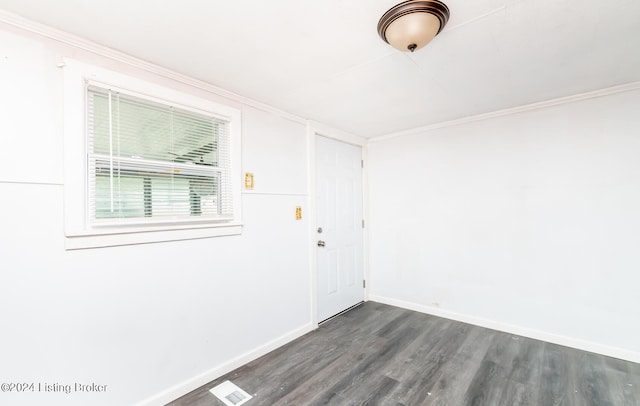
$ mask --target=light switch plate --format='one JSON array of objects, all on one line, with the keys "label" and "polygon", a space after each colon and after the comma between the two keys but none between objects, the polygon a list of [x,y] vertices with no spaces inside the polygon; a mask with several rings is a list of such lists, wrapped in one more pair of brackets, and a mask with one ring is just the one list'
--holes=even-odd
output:
[{"label": "light switch plate", "polygon": [[246,174],[245,172],[245,182],[244,180],[245,185],[245,189],[246,189],[250,190],[254,188],[254,177],[253,173],[251,173],[247,172]]}]

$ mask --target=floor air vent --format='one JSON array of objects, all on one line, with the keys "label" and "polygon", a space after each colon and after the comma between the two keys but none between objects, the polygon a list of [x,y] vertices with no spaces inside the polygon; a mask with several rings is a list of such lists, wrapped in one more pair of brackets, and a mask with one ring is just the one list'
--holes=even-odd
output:
[{"label": "floor air vent", "polygon": [[209,390],[215,396],[227,406],[239,406],[245,403],[253,397],[247,393],[231,382],[230,381],[226,381],[221,384]]}]

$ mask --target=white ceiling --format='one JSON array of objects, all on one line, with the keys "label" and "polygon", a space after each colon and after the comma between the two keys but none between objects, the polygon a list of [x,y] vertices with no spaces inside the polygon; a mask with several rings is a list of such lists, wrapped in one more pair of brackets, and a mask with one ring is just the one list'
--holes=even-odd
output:
[{"label": "white ceiling", "polygon": [[378,37],[376,29],[379,16],[401,0],[183,0],[177,1],[155,0],[0,0],[0,8],[85,38],[281,109],[361,136],[373,137],[471,115],[479,114],[640,80],[640,0],[445,0],[451,11],[451,18],[445,30],[427,47],[411,55],[395,51]]}]

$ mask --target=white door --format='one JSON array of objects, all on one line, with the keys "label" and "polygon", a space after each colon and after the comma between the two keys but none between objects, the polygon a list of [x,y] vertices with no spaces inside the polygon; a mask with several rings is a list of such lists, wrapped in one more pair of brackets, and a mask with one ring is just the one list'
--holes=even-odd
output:
[{"label": "white door", "polygon": [[362,150],[358,147],[316,135],[316,188],[317,218],[316,222],[318,285],[318,320],[323,321],[364,300],[362,176]]}]

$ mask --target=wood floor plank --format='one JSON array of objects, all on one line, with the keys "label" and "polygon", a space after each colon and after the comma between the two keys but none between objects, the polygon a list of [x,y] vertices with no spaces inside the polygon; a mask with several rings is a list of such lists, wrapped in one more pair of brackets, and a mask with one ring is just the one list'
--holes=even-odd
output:
[{"label": "wood floor plank", "polygon": [[541,372],[544,347],[544,343],[539,341],[523,337],[518,337],[518,350],[515,357],[512,361],[509,379],[522,384],[537,387]]},{"label": "wood floor plank", "polygon": [[323,324],[320,328],[172,402],[168,406],[225,406],[207,390],[226,380],[230,380],[255,397],[246,406],[323,405],[452,406],[640,406],[640,365],[543,342],[376,303],[368,302]]},{"label": "wood floor plank", "polygon": [[542,366],[538,390],[539,395],[538,399],[540,405],[547,406],[558,406],[568,404],[568,398],[570,387],[568,367],[569,360],[567,356],[567,352],[557,345],[548,343],[544,343],[543,347]]},{"label": "wood floor plank", "polygon": [[627,372],[607,367],[605,367],[606,378],[610,389],[610,394],[613,405],[628,406],[635,406],[640,405],[640,397],[637,397],[630,379]]},{"label": "wood floor plank", "polygon": [[358,388],[347,395],[343,395],[343,398],[348,399],[352,399],[345,404],[348,406],[375,405],[386,404],[386,398],[393,389],[398,386],[398,381],[385,376],[376,374],[372,379],[370,385],[363,385]]},{"label": "wood floor plank", "polygon": [[578,369],[579,393],[583,398],[585,406],[615,406],[612,399],[607,383],[607,379],[604,370],[603,357],[598,355],[586,353],[580,357],[581,362]]},{"label": "wood floor plank", "polygon": [[349,375],[345,375],[332,389],[343,397],[347,397],[357,391],[362,385],[366,385],[369,375],[374,373],[385,367],[386,364],[391,363],[395,361],[395,355],[418,336],[418,331],[414,328],[408,326],[403,329],[398,329],[381,350],[364,358],[361,362],[354,364],[352,370]]},{"label": "wood floor plank", "polygon": [[367,338],[358,344],[357,348],[353,348],[332,363],[323,368],[315,375],[303,384],[299,385],[296,389],[273,404],[275,406],[289,404],[305,404],[302,402],[317,402],[322,405],[321,400],[329,395],[330,398],[337,394],[334,389],[339,381],[352,372],[354,365],[364,358],[378,352],[382,346],[387,340],[374,336]]},{"label": "wood floor plank", "polygon": [[499,405],[503,391],[507,382],[507,373],[504,367],[493,361],[484,359],[481,363],[475,375],[465,393],[463,404],[471,406],[490,405]]},{"label": "wood floor plank", "polygon": [[469,387],[479,368],[482,361],[485,357],[488,350],[498,333],[494,331],[485,329],[478,327],[472,327],[467,337],[450,362],[444,365],[435,384],[432,388],[428,397],[424,404],[428,406],[437,406],[460,405],[464,404],[464,400],[465,392],[459,389]]},{"label": "wood floor plank", "polygon": [[404,348],[397,354],[395,363],[388,366],[383,373],[388,377],[398,380],[402,379],[402,376],[413,366],[415,359],[421,357],[420,351],[426,348],[432,347],[442,336],[443,332],[440,330],[441,324],[437,323],[432,323],[425,326],[424,329],[416,339]]},{"label": "wood floor plank", "polygon": [[537,406],[538,404],[534,394],[529,390],[527,385],[514,381],[508,380],[502,391],[501,399],[499,405],[500,406]]},{"label": "wood floor plank", "polygon": [[443,336],[432,347],[428,346],[421,348],[421,352],[414,359],[412,366],[402,378],[403,387],[407,390],[401,398],[403,403],[410,404],[422,404],[428,401],[432,391],[441,375],[442,368],[458,353],[467,336],[468,332],[473,326],[455,323],[450,325]]},{"label": "wood floor plank", "polygon": [[511,368],[500,402],[500,406],[534,406],[538,404],[539,384],[541,377],[544,346],[544,343],[523,337],[517,337],[513,336],[514,341],[518,341],[518,350],[511,364]]}]

